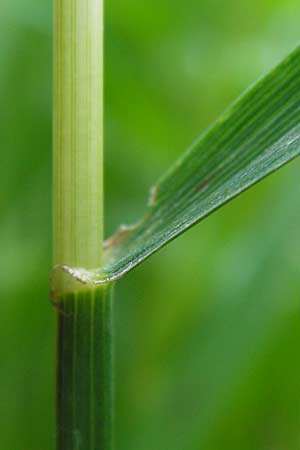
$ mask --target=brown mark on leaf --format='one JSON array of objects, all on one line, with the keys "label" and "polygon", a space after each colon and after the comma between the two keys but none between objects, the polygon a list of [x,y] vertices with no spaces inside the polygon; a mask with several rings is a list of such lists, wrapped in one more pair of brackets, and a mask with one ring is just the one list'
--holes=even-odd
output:
[{"label": "brown mark on leaf", "polygon": [[105,251],[118,243],[126,237],[129,233],[137,228],[138,224],[130,225],[125,225],[121,224],[116,233],[104,241],[103,247]]},{"label": "brown mark on leaf", "polygon": [[210,178],[207,177],[205,178],[193,188],[193,192],[195,193],[198,192],[205,187],[209,183],[210,179]]},{"label": "brown mark on leaf", "polygon": [[150,195],[149,197],[148,206],[155,206],[155,205],[157,201],[157,196],[158,190],[156,185],[153,185],[150,190]]}]

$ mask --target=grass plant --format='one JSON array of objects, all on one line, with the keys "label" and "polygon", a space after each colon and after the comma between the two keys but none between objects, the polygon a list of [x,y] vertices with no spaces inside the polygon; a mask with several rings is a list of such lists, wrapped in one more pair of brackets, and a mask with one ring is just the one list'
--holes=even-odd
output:
[{"label": "grass plant", "polygon": [[206,131],[194,143],[150,190],[149,203],[143,217],[131,226],[122,225],[116,234],[104,241],[103,236],[104,211],[103,204],[103,0],[55,0],[54,27],[54,140],[53,193],[54,212],[53,216],[54,244],[51,295],[57,311],[57,450],[113,450],[113,289],[115,282],[155,252],[195,224],[257,182],[300,154],[300,49],[298,48],[266,76],[249,89]]}]

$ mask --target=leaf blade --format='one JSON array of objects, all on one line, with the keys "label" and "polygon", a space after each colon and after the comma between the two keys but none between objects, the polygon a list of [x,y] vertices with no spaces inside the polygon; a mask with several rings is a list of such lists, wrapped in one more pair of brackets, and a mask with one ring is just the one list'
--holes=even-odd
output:
[{"label": "leaf blade", "polygon": [[252,87],[234,103],[225,112],[174,164],[152,189],[149,205],[143,218],[136,226],[128,227],[122,226],[116,234],[106,242],[106,265],[100,270],[86,272],[63,267],[79,281],[87,280],[96,283],[101,283],[119,278],[176,237],[239,194],[300,154],[300,46],[268,74]]}]

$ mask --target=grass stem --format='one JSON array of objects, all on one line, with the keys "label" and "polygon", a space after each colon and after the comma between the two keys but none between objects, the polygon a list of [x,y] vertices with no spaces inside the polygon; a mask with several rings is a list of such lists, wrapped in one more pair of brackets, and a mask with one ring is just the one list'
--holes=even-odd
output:
[{"label": "grass stem", "polygon": [[[54,0],[54,147],[53,170],[53,264],[89,269],[100,267],[102,263],[103,221],[103,30],[103,0]],[[87,284],[81,288],[71,285],[62,286],[59,293],[56,289],[57,317],[57,450],[112,450],[112,287],[108,285],[97,287]]]},{"label": "grass stem", "polygon": [[103,7],[102,0],[54,0],[54,138],[53,197],[54,265],[64,264],[75,267],[93,268],[101,266],[103,231],[103,64]]}]

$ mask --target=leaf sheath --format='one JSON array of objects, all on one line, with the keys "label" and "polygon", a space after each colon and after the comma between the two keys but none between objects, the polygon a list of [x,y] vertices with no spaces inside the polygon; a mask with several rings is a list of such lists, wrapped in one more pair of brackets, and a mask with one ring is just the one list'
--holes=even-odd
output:
[{"label": "leaf sheath", "polygon": [[112,286],[100,286],[63,296],[58,305],[57,370],[57,450],[112,450],[112,423],[113,419],[112,394],[112,327],[113,309]]}]

